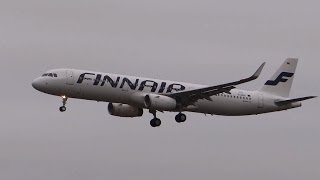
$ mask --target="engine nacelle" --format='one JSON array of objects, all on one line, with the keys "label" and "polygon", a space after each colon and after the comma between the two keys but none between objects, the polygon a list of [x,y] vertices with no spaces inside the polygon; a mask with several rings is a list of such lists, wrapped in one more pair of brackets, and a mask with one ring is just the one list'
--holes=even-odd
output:
[{"label": "engine nacelle", "polygon": [[143,109],[141,108],[135,107],[127,104],[113,103],[109,103],[108,108],[109,113],[114,116],[123,117],[139,117],[143,115]]},{"label": "engine nacelle", "polygon": [[144,100],[144,104],[146,108],[154,110],[163,111],[172,111],[176,109],[177,104],[176,100],[170,97],[161,95],[153,94],[149,94],[145,96]]}]

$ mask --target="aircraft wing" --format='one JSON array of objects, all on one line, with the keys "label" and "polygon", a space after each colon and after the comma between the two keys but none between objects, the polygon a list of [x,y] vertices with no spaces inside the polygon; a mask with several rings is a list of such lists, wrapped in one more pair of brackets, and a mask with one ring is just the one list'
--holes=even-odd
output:
[{"label": "aircraft wing", "polygon": [[176,99],[180,104],[183,107],[194,104],[196,102],[200,99],[206,99],[211,101],[212,100],[210,97],[217,94],[225,92],[226,93],[230,93],[230,90],[234,89],[236,85],[242,84],[257,79],[261,73],[263,68],[265,64],[265,61],[256,71],[253,75],[247,78],[237,81],[219,85],[211,86],[203,88],[185,91],[173,93],[174,94],[169,94],[168,96]]}]

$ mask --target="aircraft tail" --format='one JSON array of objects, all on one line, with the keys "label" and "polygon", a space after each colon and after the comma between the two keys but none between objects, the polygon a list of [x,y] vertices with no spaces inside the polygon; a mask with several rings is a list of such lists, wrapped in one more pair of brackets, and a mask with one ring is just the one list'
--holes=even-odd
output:
[{"label": "aircraft tail", "polygon": [[294,58],[287,58],[281,66],[271,78],[264,85],[260,91],[271,94],[284,97],[289,97],[290,92],[294,76],[298,61],[298,59]]}]

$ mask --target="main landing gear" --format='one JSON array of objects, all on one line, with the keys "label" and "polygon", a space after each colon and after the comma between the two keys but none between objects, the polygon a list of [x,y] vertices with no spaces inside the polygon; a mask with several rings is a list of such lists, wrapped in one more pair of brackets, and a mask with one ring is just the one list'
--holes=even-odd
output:
[{"label": "main landing gear", "polygon": [[65,112],[66,110],[66,106],[65,106],[68,98],[66,96],[62,96],[62,98],[63,106],[62,106],[59,108],[60,112]]},{"label": "main landing gear", "polygon": [[176,122],[181,123],[186,121],[186,115],[180,112],[180,113],[175,116],[175,118]]},{"label": "main landing gear", "polygon": [[156,117],[156,111],[152,110],[150,110],[150,113],[152,113],[154,117],[150,122],[150,125],[153,127],[159,127],[161,124],[161,120]]},{"label": "main landing gear", "polygon": [[[156,111],[154,110],[149,110],[150,113],[153,114],[154,118],[150,121],[150,125],[153,127],[159,127],[161,125],[161,121],[160,119],[156,117]],[[187,118],[186,119],[186,115],[180,112],[180,113],[175,116],[175,118],[176,122],[180,123],[185,122]]]}]

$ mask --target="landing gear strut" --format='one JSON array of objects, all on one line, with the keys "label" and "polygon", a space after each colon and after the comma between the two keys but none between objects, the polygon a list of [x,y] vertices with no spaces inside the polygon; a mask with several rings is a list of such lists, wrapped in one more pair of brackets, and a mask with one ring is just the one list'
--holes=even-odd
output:
[{"label": "landing gear strut", "polygon": [[186,115],[182,113],[180,113],[176,115],[175,118],[176,122],[181,123],[186,121]]},{"label": "landing gear strut", "polygon": [[152,110],[150,110],[150,113],[152,113],[154,117],[150,122],[150,125],[153,127],[159,127],[161,124],[161,120],[156,117],[156,111]]},{"label": "landing gear strut", "polygon": [[59,109],[61,113],[62,112],[66,111],[66,106],[65,106],[68,98],[66,96],[62,96],[62,100],[63,106],[62,105]]}]

